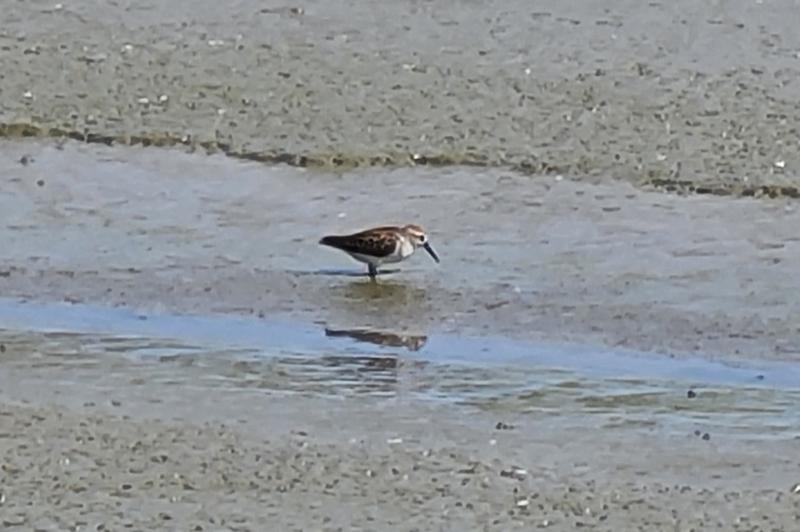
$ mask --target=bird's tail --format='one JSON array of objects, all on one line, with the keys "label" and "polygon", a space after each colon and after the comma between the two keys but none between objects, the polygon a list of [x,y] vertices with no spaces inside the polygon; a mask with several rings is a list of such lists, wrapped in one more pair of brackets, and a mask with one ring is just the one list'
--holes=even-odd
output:
[{"label": "bird's tail", "polygon": [[341,245],[342,237],[334,235],[325,236],[319,240],[319,244],[334,247],[338,247]]}]

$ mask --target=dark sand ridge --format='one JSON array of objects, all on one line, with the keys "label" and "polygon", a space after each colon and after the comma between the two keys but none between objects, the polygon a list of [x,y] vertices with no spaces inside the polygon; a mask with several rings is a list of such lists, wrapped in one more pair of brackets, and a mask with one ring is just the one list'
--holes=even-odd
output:
[{"label": "dark sand ridge", "polygon": [[616,177],[673,190],[742,195],[798,195],[798,153],[800,34],[794,28],[796,5],[791,0],[711,2],[646,2],[623,0],[614,2],[508,1],[376,2],[314,1],[292,4],[275,2],[147,1],[98,2],[78,0],[62,4],[18,2],[3,10],[0,31],[0,134],[6,136],[63,136],[90,141],[168,145],[182,142],[254,160],[329,167],[426,164],[463,164],[513,167],[526,173]]}]

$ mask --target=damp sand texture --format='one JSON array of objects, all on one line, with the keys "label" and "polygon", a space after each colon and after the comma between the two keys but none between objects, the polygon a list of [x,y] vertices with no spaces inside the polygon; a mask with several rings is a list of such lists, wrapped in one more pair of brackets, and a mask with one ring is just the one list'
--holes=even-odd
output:
[{"label": "damp sand texture", "polygon": [[429,164],[507,165],[527,173],[557,173],[574,176],[611,176],[671,190],[724,194],[797,196],[798,54],[800,34],[794,30],[795,3],[788,0],[703,3],[618,1],[607,3],[505,1],[501,2],[375,2],[310,1],[294,6],[253,0],[231,3],[181,0],[169,3],[141,0],[105,3],[78,0],[64,4],[18,3],[3,11],[0,33],[0,134],[7,136],[64,136],[87,141],[199,146],[247,159],[329,167]]}]

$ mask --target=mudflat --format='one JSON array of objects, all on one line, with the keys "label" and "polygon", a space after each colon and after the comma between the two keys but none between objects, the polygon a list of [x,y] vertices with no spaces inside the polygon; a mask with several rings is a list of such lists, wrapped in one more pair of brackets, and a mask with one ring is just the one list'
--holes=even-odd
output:
[{"label": "mudflat", "polygon": [[[794,2],[472,2],[167,2],[17,2],[0,13],[0,362],[0,524],[11,530],[503,530],[794,530],[800,517],[796,374],[800,342],[797,106],[799,37]],[[427,226],[443,264],[416,255],[373,284],[360,274],[362,266],[315,243],[322,234],[411,221]],[[275,320],[289,324],[278,343]]]}]

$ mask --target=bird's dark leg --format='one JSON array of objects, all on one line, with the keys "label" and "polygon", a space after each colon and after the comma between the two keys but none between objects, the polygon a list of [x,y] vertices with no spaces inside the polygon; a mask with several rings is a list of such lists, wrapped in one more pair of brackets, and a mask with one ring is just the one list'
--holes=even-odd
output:
[{"label": "bird's dark leg", "polygon": [[378,273],[377,267],[371,264],[368,264],[368,273],[369,277],[373,280],[375,280]]}]

